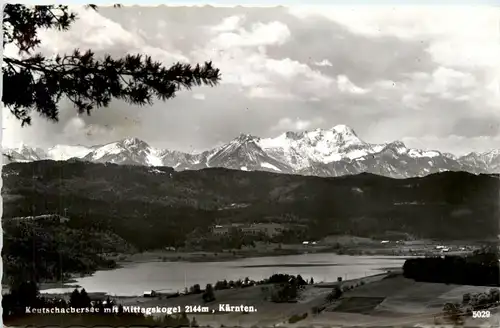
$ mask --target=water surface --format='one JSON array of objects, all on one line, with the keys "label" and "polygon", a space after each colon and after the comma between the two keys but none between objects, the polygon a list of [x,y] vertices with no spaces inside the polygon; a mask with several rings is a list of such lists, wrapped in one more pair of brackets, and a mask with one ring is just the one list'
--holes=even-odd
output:
[{"label": "water surface", "polygon": [[[401,267],[406,258],[390,256],[385,257],[355,256],[321,253],[323,254],[309,254],[251,258],[220,262],[154,262],[127,264],[123,267],[113,270],[99,271],[91,276],[76,279],[78,284],[89,292],[105,292],[111,295],[123,296],[134,295],[142,295],[144,291],[149,290],[168,292],[182,291],[186,285],[191,286],[198,283],[203,288],[208,283],[214,283],[219,280],[236,280],[248,277],[254,280],[264,279],[276,273],[297,274],[308,280],[312,277],[315,282],[326,281],[336,281],[339,276],[345,279],[352,279],[383,272],[388,268]],[[72,288],[43,289],[42,293],[54,293],[71,291]]]}]

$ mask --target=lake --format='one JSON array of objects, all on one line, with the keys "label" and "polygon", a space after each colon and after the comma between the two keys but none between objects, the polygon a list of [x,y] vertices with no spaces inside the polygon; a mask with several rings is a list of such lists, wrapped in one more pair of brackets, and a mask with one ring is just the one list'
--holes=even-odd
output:
[{"label": "lake", "polygon": [[[198,283],[203,289],[208,282],[213,284],[219,280],[236,280],[248,277],[254,280],[260,280],[268,277],[275,273],[300,274],[303,278],[308,280],[312,277],[315,282],[328,281],[336,281],[339,276],[346,280],[384,272],[386,268],[402,267],[405,258],[390,256],[353,256],[321,253],[323,254],[308,254],[238,259],[233,261],[215,262],[160,262],[130,263],[121,268],[113,270],[98,271],[91,276],[76,279],[78,284],[89,292],[105,292],[110,295],[125,296],[142,295],[144,291],[153,290],[167,292],[183,291],[186,284],[188,287]],[[75,288],[44,289],[41,293],[58,293],[71,291]]]}]

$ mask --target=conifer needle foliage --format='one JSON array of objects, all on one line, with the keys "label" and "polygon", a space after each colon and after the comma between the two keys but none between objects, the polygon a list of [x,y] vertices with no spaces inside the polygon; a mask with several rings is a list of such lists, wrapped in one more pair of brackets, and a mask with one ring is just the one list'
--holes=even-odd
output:
[{"label": "conifer needle foliage", "polygon": [[[194,65],[179,62],[167,67],[160,62],[154,60],[147,54],[130,54],[120,58],[112,58],[109,54],[99,58],[91,49],[85,50],[75,49],[72,53],[60,54],[49,58],[36,51],[41,42],[38,35],[39,29],[56,29],[64,33],[78,17],[69,10],[68,6],[58,5],[28,6],[17,4],[7,4],[4,9],[3,24],[3,47],[9,44],[14,44],[20,53],[15,57],[3,57],[3,103],[23,125],[31,124],[31,117],[34,112],[52,121],[58,121],[60,99],[69,99],[79,113],[90,114],[94,109],[108,106],[112,99],[119,99],[135,105],[151,105],[155,99],[166,100],[175,97],[177,91],[203,85],[216,86],[220,80],[220,71],[209,61]],[[97,10],[96,5],[88,5],[87,8]]]}]

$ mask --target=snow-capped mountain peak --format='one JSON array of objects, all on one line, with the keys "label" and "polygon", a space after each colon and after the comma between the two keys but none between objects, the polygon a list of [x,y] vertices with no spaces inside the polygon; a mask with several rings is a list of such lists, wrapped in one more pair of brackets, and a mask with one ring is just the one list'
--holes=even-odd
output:
[{"label": "snow-capped mountain peak", "polygon": [[395,148],[402,150],[406,150],[407,148],[404,142],[400,141],[394,141],[390,143],[387,145],[391,145],[394,149]]},{"label": "snow-capped mountain peak", "polygon": [[285,132],[283,135],[285,138],[290,139],[296,140],[301,138],[303,137],[303,133],[299,132],[287,131],[289,132]]},{"label": "snow-capped mountain peak", "polygon": [[305,134],[312,142],[326,142],[329,146],[333,145],[339,148],[343,148],[351,146],[361,145],[365,145],[366,143],[360,139],[352,129],[344,125],[337,125],[330,129],[326,130],[317,129],[313,131],[309,132]]},{"label": "snow-capped mountain peak", "polygon": [[97,147],[83,158],[85,160],[95,162],[107,162],[119,164],[139,165],[156,166],[162,166],[163,162],[161,158],[161,153],[157,150],[149,146],[146,142],[136,138],[127,138],[119,141],[110,143]]},{"label": "snow-capped mountain peak", "polygon": [[135,137],[130,137],[132,138],[126,138],[124,139],[119,142],[123,147],[127,148],[131,148],[144,149],[149,148],[149,146],[146,142]]},{"label": "snow-capped mountain peak", "polygon": [[71,158],[82,158],[88,154],[92,151],[92,147],[87,147],[79,145],[72,146],[68,145],[56,145],[48,149],[47,152],[48,157],[55,160],[67,160]]},{"label": "snow-capped mountain peak", "polygon": [[243,134],[243,133],[238,136],[238,137],[233,140],[233,142],[237,143],[254,142],[258,141],[261,138],[248,134]]},{"label": "snow-capped mountain peak", "polygon": [[424,175],[447,170],[461,170],[476,173],[493,173],[500,172],[500,151],[496,150],[485,153],[471,153],[461,157],[435,151],[409,148],[401,141],[379,144],[371,144],[361,139],[352,128],[345,125],[336,125],[331,128],[297,132],[286,132],[275,137],[263,138],[249,134],[241,134],[227,143],[201,153],[194,154],[151,147],[147,142],[134,137],[124,139],[106,144],[89,147],[79,146],[56,145],[46,151],[21,145],[16,148],[4,150],[4,164],[13,161],[22,162],[46,159],[64,160],[75,158],[93,162],[151,166],[170,166],[177,170],[196,169],[211,167],[222,167],[241,170],[260,170],[285,173],[326,176],[335,176],[368,172],[399,178]]},{"label": "snow-capped mountain peak", "polygon": [[43,149],[34,147],[30,147],[25,144],[21,142],[18,147],[13,149],[15,152],[24,157],[28,160],[38,160],[42,159],[45,155]]},{"label": "snow-capped mountain peak", "polygon": [[362,143],[364,144],[365,142],[361,140],[353,129],[345,125],[337,125],[330,129],[335,135],[337,139],[347,143]]},{"label": "snow-capped mountain peak", "polygon": [[261,139],[260,146],[278,159],[289,163],[296,169],[302,169],[309,166],[314,162],[325,163],[341,160],[342,158],[353,159],[375,151],[370,145],[361,140],[351,128],[345,125],[337,125],[329,129],[316,129],[311,131],[297,132],[287,132],[275,138]]},{"label": "snow-capped mountain peak", "polygon": [[338,124],[340,125],[335,125],[331,130],[335,131],[337,133],[345,135],[350,135],[356,137],[357,137],[357,135],[355,131],[350,127],[346,125],[342,124]]}]

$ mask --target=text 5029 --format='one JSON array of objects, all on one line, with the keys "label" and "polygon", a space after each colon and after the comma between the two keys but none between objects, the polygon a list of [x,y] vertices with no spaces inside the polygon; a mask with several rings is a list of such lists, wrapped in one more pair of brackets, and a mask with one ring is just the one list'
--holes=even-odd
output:
[{"label": "text 5029", "polygon": [[472,311],[472,318],[490,318],[490,311],[485,310],[483,311]]}]

